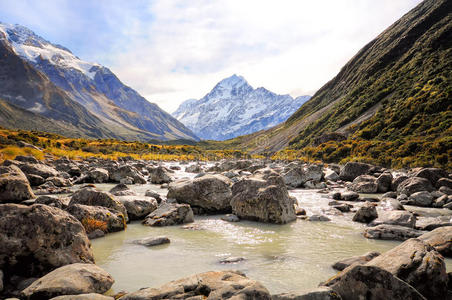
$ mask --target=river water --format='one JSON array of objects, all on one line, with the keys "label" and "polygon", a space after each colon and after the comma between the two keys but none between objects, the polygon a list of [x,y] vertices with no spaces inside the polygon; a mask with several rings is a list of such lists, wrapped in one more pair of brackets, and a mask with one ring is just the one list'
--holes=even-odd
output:
[{"label": "river water", "polygon": [[[385,252],[401,242],[370,240],[363,237],[362,232],[365,226],[351,221],[351,213],[347,215],[329,215],[331,222],[312,222],[300,219],[287,225],[276,225],[245,221],[231,223],[221,220],[219,216],[195,216],[195,229],[185,229],[181,226],[159,227],[142,226],[139,222],[130,223],[125,231],[109,234],[102,238],[91,241],[97,265],[111,273],[116,282],[113,286],[113,292],[126,291],[131,292],[146,287],[157,287],[167,282],[197,273],[214,270],[227,270],[231,269],[243,271],[249,278],[259,280],[273,293],[310,289],[337,273],[330,265],[341,259],[363,254],[369,251]],[[309,215],[327,210],[330,199],[314,190],[294,190],[289,193],[296,197],[300,206],[306,209]],[[149,248],[131,243],[135,239],[162,235],[169,237],[172,243]],[[163,195],[167,192],[153,184],[129,186],[140,194],[151,188]],[[220,264],[220,259],[231,257],[244,257],[246,260],[233,264]],[[108,190],[115,185],[107,184],[97,184],[98,189]],[[452,271],[452,259],[446,260],[448,272]]]}]

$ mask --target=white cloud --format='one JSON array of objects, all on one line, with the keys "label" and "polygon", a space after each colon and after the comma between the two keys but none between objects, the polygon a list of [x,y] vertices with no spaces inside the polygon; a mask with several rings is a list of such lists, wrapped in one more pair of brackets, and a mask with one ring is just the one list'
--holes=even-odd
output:
[{"label": "white cloud", "polygon": [[314,92],[335,75],[343,65],[365,44],[417,4],[421,0],[391,0],[375,1],[371,0],[301,1],[232,0],[226,1],[197,0],[193,1],[173,0],[156,1],[149,8],[154,20],[150,23],[137,24],[133,30],[139,30],[123,53],[117,53],[112,68],[124,81],[138,90],[146,97],[171,112],[185,99],[202,97],[221,79],[234,73],[242,75],[254,86],[262,86],[281,94],[289,93],[295,96]]},{"label": "white cloud", "polygon": [[242,75],[255,87],[263,86],[279,94],[289,93],[294,96],[313,93],[334,76],[345,63],[365,44],[421,1],[417,0],[255,0],[168,0],[140,1],[103,0],[95,1],[45,0],[36,1],[20,0],[0,1],[0,20],[28,26],[51,41],[68,47],[84,60],[98,62],[111,68],[123,82],[137,90],[150,101],[155,102],[168,111],[173,111],[185,99],[202,97],[220,80],[235,73]]}]

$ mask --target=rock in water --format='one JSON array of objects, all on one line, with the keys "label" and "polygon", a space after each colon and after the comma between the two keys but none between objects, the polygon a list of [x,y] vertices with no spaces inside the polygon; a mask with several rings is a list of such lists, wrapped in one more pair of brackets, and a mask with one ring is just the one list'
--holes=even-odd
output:
[{"label": "rock in water", "polygon": [[426,232],[403,226],[395,225],[383,224],[373,227],[366,228],[364,232],[364,237],[371,239],[393,240],[397,240],[404,241],[411,238],[415,238],[420,236]]},{"label": "rock in water", "polygon": [[332,267],[337,270],[341,271],[350,266],[353,264],[358,264],[363,265],[381,254],[382,253],[376,252],[369,252],[361,256],[356,256],[339,261],[335,263]]},{"label": "rock in water", "polygon": [[418,239],[411,239],[386,252],[370,261],[366,266],[375,266],[383,269],[389,272],[408,283],[428,299],[446,299],[448,278],[444,261],[442,256],[429,244]]},{"label": "rock in water", "polygon": [[134,245],[135,244],[141,245],[149,247],[170,243],[170,239],[167,237],[163,236],[160,236],[156,237],[151,237],[145,238],[138,240],[133,241]]},{"label": "rock in water", "polygon": [[114,281],[110,274],[94,264],[87,264],[77,263],[75,264],[67,265],[59,268],[49,273],[35,281],[28,287],[23,290],[21,294],[24,297],[28,299],[49,299],[56,296],[65,295],[73,295],[91,293],[104,293],[110,289]]},{"label": "rock in water", "polygon": [[24,200],[35,198],[35,196],[32,191],[30,184],[24,173],[15,165],[11,165],[9,166],[0,166],[0,203],[18,203]]},{"label": "rock in water", "polygon": [[231,187],[231,181],[226,177],[222,175],[207,175],[191,180],[184,180],[170,183],[167,198],[171,199],[175,199],[180,203],[186,203],[193,207],[197,207],[202,208],[205,212],[214,213],[226,213],[231,211],[230,201],[232,196]]},{"label": "rock in water", "polygon": [[448,257],[452,257],[452,227],[447,226],[445,227],[441,227],[437,228],[430,232],[428,232],[420,236],[419,239],[424,241],[428,243],[434,247],[438,252],[444,256]]},{"label": "rock in water", "polygon": [[396,225],[403,226],[411,228],[415,228],[416,218],[411,212],[398,210],[393,210],[395,211],[384,211],[379,214],[378,218],[371,222],[369,226],[375,226],[384,224],[391,225]]},{"label": "rock in water", "polygon": [[109,190],[110,193],[115,196],[136,196],[137,194],[133,191],[125,184],[120,183],[116,185],[116,186]]},{"label": "rock in water", "polygon": [[167,226],[180,224],[189,223],[194,221],[194,217],[193,212],[190,206],[186,204],[181,204],[165,203],[160,205],[157,209],[147,216],[143,222],[144,225],[153,226]]},{"label": "rock in water", "polygon": [[340,295],[344,299],[350,299],[395,300],[426,300],[414,287],[403,281],[384,269],[375,266],[359,265],[352,265],[337,275],[330,279],[324,284],[332,289]]},{"label": "rock in water", "polygon": [[295,220],[296,218],[293,199],[289,195],[282,177],[273,171],[268,170],[263,172],[260,171],[252,176],[241,180],[234,184],[232,188],[232,195],[231,205],[234,214],[243,219],[280,224],[284,224]]},{"label": "rock in water", "polygon": [[366,224],[372,221],[378,217],[377,211],[375,205],[369,202],[366,202],[363,206],[359,208],[355,215],[353,217],[353,221],[357,222],[366,223]]},{"label": "rock in water", "polygon": [[93,263],[94,259],[89,240],[81,223],[68,213],[60,209],[40,204],[29,206],[10,204],[0,205],[0,268],[10,276],[14,274],[26,276],[41,276],[61,266],[74,263]]},{"label": "rock in water", "polygon": [[123,296],[120,300],[135,300],[158,299],[221,299],[247,299],[272,300],[271,295],[263,285],[256,281],[249,279],[240,272],[228,271],[222,271],[218,272],[208,272],[194,275],[178,280],[170,282],[158,288],[147,288]]},{"label": "rock in water", "polygon": [[150,170],[150,182],[154,184],[158,184],[169,183],[173,180],[172,179],[168,173],[168,171],[164,168],[160,166],[158,167]]},{"label": "rock in water", "polygon": [[124,218],[128,221],[127,211],[124,205],[119,201],[114,198],[114,196],[109,193],[99,191],[92,187],[84,187],[73,194],[70,201],[69,206],[74,204],[78,204],[96,206],[101,206],[113,209],[123,214]]},{"label": "rock in water", "polygon": [[104,183],[109,181],[109,174],[108,170],[101,168],[94,168],[88,172],[88,182],[97,183]]},{"label": "rock in water", "polygon": [[129,216],[130,220],[139,220],[143,219],[152,212],[157,209],[158,205],[157,200],[151,197],[141,196],[122,196],[117,198],[125,207]]}]

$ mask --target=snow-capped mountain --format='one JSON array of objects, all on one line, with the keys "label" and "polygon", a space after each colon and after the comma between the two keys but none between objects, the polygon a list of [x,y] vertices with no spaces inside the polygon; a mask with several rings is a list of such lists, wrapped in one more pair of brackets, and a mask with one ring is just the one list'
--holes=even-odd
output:
[{"label": "snow-capped mountain", "polygon": [[[20,58],[28,63],[37,70],[46,75],[53,84],[64,91],[71,99],[80,104],[118,134],[119,138],[133,139],[133,132],[139,132],[136,138],[141,140],[150,138],[167,139],[181,138],[186,139],[198,139],[195,135],[181,123],[153,103],[149,102],[130,87],[126,86],[107,68],[98,64],[81,60],[65,47],[51,43],[27,28],[19,25],[12,25],[0,23],[0,35]],[[40,105],[34,112],[43,113],[46,107]],[[12,104],[21,106],[19,102]],[[28,109],[22,105],[22,108]]]},{"label": "snow-capped mountain", "polygon": [[294,99],[289,95],[278,95],[262,87],[255,89],[249,85],[247,81],[241,76],[234,75],[221,81],[205,96],[200,100],[192,99],[184,101],[172,115],[193,131],[196,135],[202,139],[224,140],[251,133],[272,127],[287,120],[303,103],[309,100],[310,96],[301,96]]}]

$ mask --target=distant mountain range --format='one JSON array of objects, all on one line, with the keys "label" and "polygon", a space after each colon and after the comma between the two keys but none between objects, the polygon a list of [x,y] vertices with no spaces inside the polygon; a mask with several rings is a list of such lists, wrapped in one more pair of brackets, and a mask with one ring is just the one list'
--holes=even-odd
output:
[{"label": "distant mountain range", "polygon": [[50,43],[24,26],[0,23],[0,108],[0,125],[11,128],[19,128],[33,130],[51,131],[73,137],[112,138],[145,141],[151,139],[167,140],[178,139],[198,140],[197,136],[182,124],[155,104],[149,102],[130,87],[126,86],[106,67],[81,60],[64,47]]},{"label": "distant mountain range", "polygon": [[172,115],[195,133],[200,139],[224,140],[251,133],[272,127],[287,120],[302,104],[309,100],[310,96],[301,96],[294,99],[289,95],[278,95],[262,87],[255,89],[249,85],[247,81],[241,76],[234,75],[220,81],[209,93],[199,100],[194,99],[186,100],[179,107]]}]

